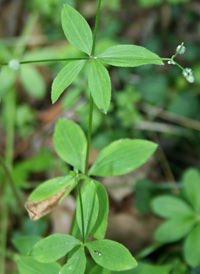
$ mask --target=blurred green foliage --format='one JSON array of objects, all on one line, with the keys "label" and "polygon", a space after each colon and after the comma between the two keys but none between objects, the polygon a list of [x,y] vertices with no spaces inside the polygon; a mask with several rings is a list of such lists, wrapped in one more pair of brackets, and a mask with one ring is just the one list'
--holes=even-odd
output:
[{"label": "blurred green foliage", "polygon": [[[200,137],[199,130],[193,128],[191,121],[196,124],[200,123],[199,87],[200,81],[200,62],[199,41],[200,27],[198,11],[193,7],[194,2],[190,0],[140,0],[134,1],[102,0],[102,9],[96,50],[97,54],[105,49],[118,43],[125,44],[129,43],[142,45],[164,57],[170,57],[175,51],[177,45],[184,41],[186,46],[186,53],[179,57],[185,67],[191,67],[194,73],[195,83],[191,85],[185,81],[179,69],[167,65],[162,68],[148,66],[132,69],[122,69],[109,68],[113,84],[112,95],[112,103],[106,117],[96,109],[94,110],[93,125],[93,137],[92,144],[94,148],[101,149],[114,140],[128,136],[134,138],[139,137],[153,139],[157,133],[164,152],[169,160],[169,164],[176,179],[179,180],[185,168],[193,165],[199,167]],[[42,36],[43,40],[38,43],[20,46],[16,43],[11,43],[6,39],[0,39],[0,61],[8,61],[14,58],[26,60],[73,57],[79,57],[80,53],[66,42],[60,25],[60,14],[63,4],[69,4],[79,9],[85,16],[93,28],[96,5],[94,1],[72,0],[50,0],[44,1],[34,0],[25,2],[22,12],[27,20],[32,13],[37,13],[39,19],[32,27],[36,32],[36,38]],[[4,106],[8,92],[14,85],[17,96],[15,122],[15,140],[27,140],[34,132],[41,123],[38,119],[38,111],[51,109],[50,96],[52,80],[63,65],[62,61],[60,63],[41,65],[25,65],[16,73],[8,67],[1,67],[0,79],[1,119],[0,123],[2,135],[4,137],[6,123]],[[33,187],[32,180],[36,177],[36,184],[42,180],[54,176],[54,172],[61,174],[67,174],[70,168],[65,165],[53,154],[52,149],[44,149],[37,153],[31,153],[31,150],[36,150],[34,146],[29,148],[29,155],[36,155],[25,160],[26,152],[16,158],[12,173],[12,177],[21,196],[28,189]],[[88,109],[87,101],[88,95],[86,76],[82,73],[63,95],[58,103],[65,116],[72,112],[85,131],[87,131]],[[177,245],[170,245],[160,250],[160,254],[154,253],[148,257],[147,263],[156,265],[141,266],[137,270],[155,273],[163,267],[169,274],[169,267],[164,264],[173,265],[172,274],[200,273],[198,269],[192,267],[188,268],[181,254],[182,242],[177,242],[179,249],[177,253],[170,252]],[[134,191],[134,205],[140,213],[149,214],[151,199],[157,195],[170,193],[170,188],[163,189],[151,181],[145,179],[137,182]],[[18,228],[11,233],[15,236],[37,235],[42,236],[48,231],[48,224],[45,219],[34,222],[24,217],[21,232]],[[158,133],[154,126],[154,122],[178,126],[188,132],[187,137],[185,135],[175,136],[173,132]],[[185,120],[191,118],[188,123],[181,123],[176,120],[161,117],[158,113],[152,113],[156,106]],[[152,130],[139,130],[136,126],[143,121],[152,121]],[[11,204],[11,209],[16,213],[12,192],[8,189],[7,196],[3,198]],[[1,183],[5,177],[4,170],[0,166],[0,177]],[[160,181],[166,181],[161,170],[159,172]],[[150,105],[152,111],[144,111],[144,105]],[[22,35],[25,28],[22,24],[19,28]],[[164,14],[160,11],[164,6]],[[32,30],[27,34],[32,36]],[[191,247],[191,255],[193,251]]]}]

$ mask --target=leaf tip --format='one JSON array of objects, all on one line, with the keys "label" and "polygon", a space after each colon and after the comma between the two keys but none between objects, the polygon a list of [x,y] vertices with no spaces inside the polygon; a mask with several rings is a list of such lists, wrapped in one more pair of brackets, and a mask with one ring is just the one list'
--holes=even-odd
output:
[{"label": "leaf tip", "polygon": [[52,84],[51,93],[51,101],[53,105],[55,102],[56,102],[58,98],[56,98],[54,90],[54,83]]}]

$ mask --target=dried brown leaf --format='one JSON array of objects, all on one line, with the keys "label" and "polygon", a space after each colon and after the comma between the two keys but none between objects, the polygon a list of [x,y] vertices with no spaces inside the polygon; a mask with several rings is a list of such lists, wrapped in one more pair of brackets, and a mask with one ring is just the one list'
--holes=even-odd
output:
[{"label": "dried brown leaf", "polygon": [[55,208],[58,204],[60,199],[66,191],[68,187],[68,186],[62,190],[49,198],[43,200],[37,203],[35,203],[32,201],[28,201],[25,203],[25,207],[29,214],[30,219],[34,221],[39,219],[47,214]]}]

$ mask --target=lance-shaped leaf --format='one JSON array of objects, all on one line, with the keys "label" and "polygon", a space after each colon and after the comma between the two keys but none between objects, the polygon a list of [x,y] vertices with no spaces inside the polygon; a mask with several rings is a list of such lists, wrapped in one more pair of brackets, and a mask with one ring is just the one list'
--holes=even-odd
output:
[{"label": "lance-shaped leaf", "polygon": [[86,153],[86,148],[87,144],[85,136],[82,130],[79,125],[78,125],[72,121],[64,119],[59,119],[56,125],[56,127],[53,138],[56,151],[61,158],[69,164],[77,168],[83,172],[84,172],[85,159]]},{"label": "lance-shaped leaf", "polygon": [[110,65],[121,67],[134,67],[142,65],[150,64],[163,65],[163,61],[161,60],[159,56],[143,47],[139,46],[131,45],[116,45],[118,46],[114,46],[107,49],[97,56],[98,58],[99,59]]},{"label": "lance-shaped leaf", "polygon": [[73,46],[89,55],[91,54],[92,46],[92,32],[87,22],[81,14],[69,5],[64,5],[64,7],[62,11],[62,15],[61,17],[63,30],[67,39]]},{"label": "lance-shaped leaf", "polygon": [[179,240],[187,235],[191,230],[195,224],[196,221],[195,218],[185,218],[181,219],[173,219],[166,221],[158,227],[155,234],[155,238],[157,241],[165,243],[170,242],[174,242]]},{"label": "lance-shaped leaf", "polygon": [[93,181],[90,181],[84,188],[82,194],[83,215],[84,230],[83,232],[82,225],[82,219],[80,202],[79,198],[77,201],[77,208],[76,217],[78,225],[82,235],[84,235],[86,239],[87,237],[92,230],[96,222],[98,215],[99,205],[98,198],[96,192],[96,187]]},{"label": "lance-shaped leaf", "polygon": [[191,204],[197,213],[198,212],[200,211],[200,174],[198,170],[194,169],[190,168],[192,169],[188,169],[184,174],[183,178],[183,182],[184,188],[183,186],[183,191],[186,197]]},{"label": "lance-shaped leaf", "polygon": [[77,249],[73,254],[67,263],[62,268],[60,272],[60,274],[67,274],[65,273],[75,274],[79,273],[80,274],[84,274],[85,272],[86,263],[86,259],[84,247],[81,246],[77,248]]},{"label": "lance-shaped leaf", "polygon": [[26,256],[32,247],[40,240],[41,240],[41,237],[39,236],[24,236],[22,237],[18,237],[13,239],[12,242],[14,245],[19,251],[23,256]]},{"label": "lance-shaped leaf", "polygon": [[109,204],[107,192],[103,185],[97,181],[95,180],[93,180],[94,183],[96,187],[96,193],[98,198],[99,204],[99,210],[100,208],[98,215],[97,220],[93,229],[91,233],[95,238],[100,239],[104,239],[107,227],[108,214],[109,208]]},{"label": "lance-shaped leaf", "polygon": [[68,176],[55,178],[47,181],[43,183],[32,192],[28,199],[28,200],[25,205],[31,219],[32,220],[37,220],[43,216],[49,213],[53,208],[57,206],[62,197],[67,195],[74,188],[76,183],[74,177],[73,179],[71,175]]},{"label": "lance-shaped leaf", "polygon": [[184,244],[184,254],[186,261],[190,266],[195,267],[199,266],[200,264],[200,222],[199,224],[195,226],[195,227],[188,236]]},{"label": "lance-shaped leaf", "polygon": [[194,216],[194,212],[190,206],[188,205],[182,200],[178,198],[167,195],[164,195],[156,198],[152,201],[152,205],[153,211],[157,214],[162,217],[169,218],[175,218],[173,219],[181,218],[189,216]]},{"label": "lance-shaped leaf", "polygon": [[80,61],[72,61],[65,66],[58,74],[55,78],[53,82],[52,87],[51,95],[52,103],[55,103],[60,96],[63,92],[74,80],[82,69],[85,63],[84,59]]},{"label": "lance-shaped leaf", "polygon": [[57,263],[56,262],[48,263],[42,263],[35,260],[29,257],[20,257],[17,261],[17,263],[19,271],[20,274],[28,274],[45,273],[58,274],[60,270],[61,266]]},{"label": "lance-shaped leaf", "polygon": [[98,240],[96,241],[89,242],[88,241],[87,246],[92,257],[97,264],[109,270],[114,271],[122,271],[131,269],[137,266],[137,263],[133,257],[128,250],[128,249],[123,246],[123,245],[111,240]]},{"label": "lance-shaped leaf", "polygon": [[91,93],[95,103],[100,110],[105,113],[107,113],[109,106],[111,98],[111,82],[109,74],[107,70],[101,63],[96,60],[92,60],[90,63],[89,71],[88,76],[88,81],[89,89]]},{"label": "lance-shaped leaf", "polygon": [[113,176],[125,174],[130,172],[145,163],[152,154],[153,154],[157,147],[155,143],[149,141],[143,140],[120,139],[122,140],[115,141],[101,151],[94,163],[89,172],[90,175],[103,176]]},{"label": "lance-shaped leaf", "polygon": [[37,69],[34,66],[30,65],[24,65],[26,66],[22,66],[20,70],[21,80],[24,87],[27,92],[28,93],[33,97],[38,99],[42,99],[44,96],[46,92],[46,88],[45,83],[41,75]]},{"label": "lance-shaped leaf", "polygon": [[81,242],[77,239],[70,235],[66,234],[53,234],[41,240],[30,250],[29,255],[30,256],[40,262],[45,263],[53,262],[59,259],[65,255],[72,250],[72,249],[81,244]]}]

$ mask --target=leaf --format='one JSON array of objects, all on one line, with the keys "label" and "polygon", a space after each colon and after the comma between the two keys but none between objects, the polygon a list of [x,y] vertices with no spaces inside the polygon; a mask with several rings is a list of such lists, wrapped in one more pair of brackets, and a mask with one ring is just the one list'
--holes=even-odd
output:
[{"label": "leaf", "polygon": [[65,66],[57,75],[54,80],[52,86],[51,97],[53,105],[54,104],[67,87],[72,83],[82,69],[85,63],[84,59],[80,61],[72,61]]},{"label": "leaf", "polygon": [[19,251],[23,256],[26,256],[30,250],[33,246],[35,244],[40,240],[41,240],[41,237],[37,236],[23,236],[25,237],[20,237],[12,239],[12,242],[14,245]]},{"label": "leaf", "polygon": [[64,31],[66,37],[71,44],[78,49],[90,55],[92,50],[92,45],[93,41],[92,36],[92,32],[87,22],[83,16],[77,11],[75,9],[68,5],[64,5],[64,7],[62,11],[62,17],[61,15],[63,31]]},{"label": "leaf", "polygon": [[155,233],[155,238],[157,241],[165,243],[170,242],[174,242],[179,240],[184,237],[190,232],[193,227],[195,223],[195,219],[193,218],[187,218],[183,219],[174,219],[166,221],[158,227],[158,228]]},{"label": "leaf", "polygon": [[107,49],[97,56],[97,58],[112,66],[127,67],[134,67],[142,65],[149,64],[163,65],[163,61],[161,60],[159,56],[143,47],[139,46],[131,45],[116,45],[118,46],[114,46]]},{"label": "leaf", "polygon": [[199,222],[187,237],[184,244],[184,256],[186,261],[190,266],[195,267],[199,266],[200,264],[200,224]]},{"label": "leaf", "polygon": [[29,201],[31,200],[37,203],[54,195],[62,190],[67,187],[67,188],[71,190],[74,186],[75,184],[75,180],[71,175],[67,175],[69,176],[58,177],[48,180],[45,182],[39,185],[30,195],[28,199]]},{"label": "leaf", "polygon": [[142,140],[120,139],[122,140],[115,141],[101,151],[97,157],[94,163],[89,172],[90,175],[103,176],[113,176],[120,175],[128,173],[137,168],[146,162],[151,155],[153,154],[158,145],[150,141]]},{"label": "leaf", "polygon": [[58,274],[61,268],[59,264],[54,262],[52,263],[42,263],[35,260],[31,258],[27,257],[19,257],[21,258],[17,260],[17,263],[19,271],[20,274],[38,274],[45,273]]},{"label": "leaf", "polygon": [[34,246],[29,253],[29,257],[30,256],[40,262],[45,263],[53,262],[59,259],[65,255],[72,250],[72,249],[81,244],[81,242],[77,239],[70,235],[64,234],[54,234],[45,238],[40,241],[35,245]]},{"label": "leaf", "polygon": [[200,212],[200,173],[197,171],[199,170],[193,169],[191,168],[186,171],[183,176],[183,191],[186,197],[191,204],[195,210],[196,212]]},{"label": "leaf", "polygon": [[99,204],[99,210],[97,219],[94,227],[91,233],[94,237],[100,240],[100,239],[104,239],[107,227],[107,223],[109,207],[109,204],[107,192],[103,185],[97,181],[95,180],[93,180],[94,183],[96,187],[96,193],[98,198]]},{"label": "leaf", "polygon": [[[161,265],[163,266],[156,265],[152,265],[144,263],[140,263],[139,261],[137,268],[136,268],[133,270],[122,272],[119,274],[167,274],[171,273],[172,265]],[[113,274],[118,274],[118,272],[114,272]]]},{"label": "leaf", "polygon": [[86,259],[84,247],[80,246],[74,253],[67,263],[62,268],[60,272],[60,274],[64,274],[68,273],[73,274],[84,274],[85,272],[86,263]]},{"label": "leaf", "polygon": [[87,144],[85,136],[81,128],[77,124],[72,121],[64,119],[59,119],[56,125],[56,127],[53,138],[56,151],[61,158],[68,163],[73,166],[74,166],[83,172],[84,172],[85,159],[86,155],[86,148]]},{"label": "leaf", "polygon": [[102,266],[97,265],[88,273],[91,274],[111,274],[111,271],[107,269],[100,267]]},{"label": "leaf", "polygon": [[83,91],[79,88],[71,88],[63,97],[61,103],[62,105],[62,109],[66,110],[73,106],[76,101],[77,101],[80,96],[82,92]]},{"label": "leaf", "polygon": [[176,197],[174,197],[167,195],[163,195],[153,199],[152,204],[152,208],[154,212],[155,213],[160,216],[165,218],[169,218],[178,219],[185,217],[194,216],[194,213],[192,209],[182,200]]},{"label": "leaf", "polygon": [[17,76],[16,72],[12,70],[7,66],[6,66],[1,69],[3,70],[0,70],[0,95],[1,97],[7,94],[7,93],[15,84],[15,83]]},{"label": "leaf", "polygon": [[39,219],[50,212],[54,208],[55,208],[61,199],[70,193],[73,188],[75,187],[76,183],[76,181],[70,175],[68,176],[51,179],[42,184],[33,191],[29,197],[28,201],[24,204],[28,212],[31,219],[35,221]]},{"label": "leaf", "polygon": [[89,69],[88,78],[88,83],[89,89],[91,93],[95,103],[100,110],[106,114],[108,110],[110,104],[111,96],[111,82],[109,74],[106,68],[99,62],[95,60],[91,60]]},{"label": "leaf", "polygon": [[[96,192],[96,187],[93,181],[91,180],[86,186],[83,191],[82,194],[83,215],[84,227],[84,235],[86,239],[87,237],[93,228],[96,222],[98,215],[99,205],[98,198]],[[76,217],[78,225],[82,235],[83,235],[82,224],[81,209],[80,205],[80,201],[78,198],[77,203],[77,208]]]},{"label": "leaf", "polygon": [[28,94],[37,99],[41,99],[44,98],[46,91],[46,86],[44,81],[43,78],[39,72],[34,66],[25,64],[27,65],[21,66],[20,72],[22,84],[27,92]]},{"label": "leaf", "polygon": [[92,257],[97,264],[109,270],[114,271],[119,271],[128,270],[133,268],[137,266],[137,263],[128,250],[122,245],[116,242],[109,240],[98,240],[96,241],[89,242],[88,241],[87,246]]}]

